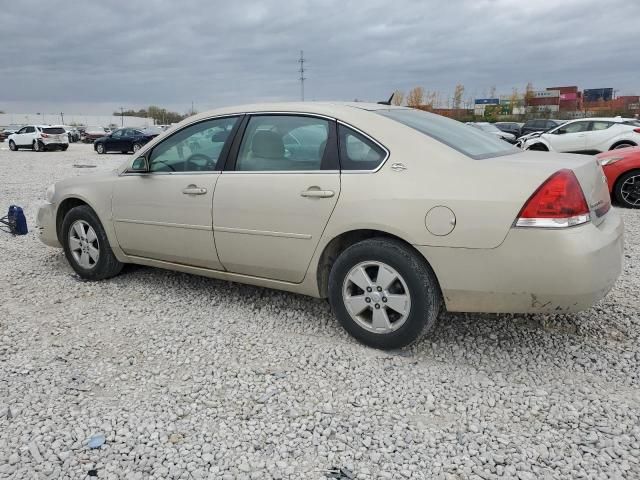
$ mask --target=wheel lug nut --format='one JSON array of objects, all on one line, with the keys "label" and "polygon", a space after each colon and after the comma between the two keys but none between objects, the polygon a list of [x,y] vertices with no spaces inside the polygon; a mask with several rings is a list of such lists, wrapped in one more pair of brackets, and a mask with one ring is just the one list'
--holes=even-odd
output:
[{"label": "wheel lug nut", "polygon": [[368,287],[366,288],[367,292],[372,292],[372,288],[370,287]]},{"label": "wheel lug nut", "polygon": [[382,302],[386,303],[387,302],[387,298],[386,297],[382,297]]},{"label": "wheel lug nut", "polygon": [[365,300],[366,303],[370,303],[371,301],[372,300],[368,297],[366,297]]},{"label": "wheel lug nut", "polygon": [[379,292],[383,291],[382,290],[382,289],[379,285],[377,288],[378,293]]},{"label": "wheel lug nut", "polygon": [[376,302],[375,307],[376,309],[380,309],[380,305],[377,303]]}]

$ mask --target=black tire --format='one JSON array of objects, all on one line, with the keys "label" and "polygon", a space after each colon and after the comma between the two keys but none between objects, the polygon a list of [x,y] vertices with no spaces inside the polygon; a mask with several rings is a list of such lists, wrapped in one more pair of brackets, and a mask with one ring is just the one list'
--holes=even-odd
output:
[{"label": "black tire", "polygon": [[[633,208],[637,209],[640,208],[640,203],[633,202],[633,198],[637,199],[636,201],[640,202],[640,170],[632,170],[627,172],[619,177],[614,186],[613,193],[616,200],[621,206],[628,208]],[[631,193],[631,199],[628,190],[623,193],[623,186],[626,190],[630,186],[625,186],[625,182],[634,177],[634,191],[638,194]],[[626,192],[627,197],[627,198],[624,197]]]},{"label": "black tire", "polygon": [[[94,211],[89,206],[83,205],[71,209],[64,218],[61,230],[61,239],[68,262],[78,275],[84,279],[91,280],[103,280],[117,275],[123,269],[123,264],[117,260],[111,249],[104,229],[99,219]],[[100,251],[98,261],[90,268],[83,268],[74,258],[69,245],[69,231],[71,227],[77,220],[82,220],[90,225],[95,231]]]},{"label": "black tire", "polygon": [[106,154],[106,148],[103,143],[98,143],[97,145],[96,143],[95,150],[96,150],[98,154]]},{"label": "black tire", "polygon": [[44,144],[40,141],[34,140],[33,144],[32,145],[32,149],[37,152],[44,152],[46,149]]},{"label": "black tire", "polygon": [[60,147],[62,151],[66,151],[68,149],[68,145],[66,146],[64,146]]},{"label": "black tire", "polygon": [[18,148],[14,141],[12,140],[10,141],[9,142],[9,147],[11,151],[17,151],[18,149]]},{"label": "black tire", "polygon": [[[406,347],[434,329],[442,304],[442,297],[436,277],[426,260],[406,245],[398,240],[382,238],[373,238],[352,245],[340,254],[333,265],[329,277],[328,293],[331,307],[339,322],[351,335],[364,344],[378,349],[392,349]],[[342,292],[344,283],[351,269],[360,263],[369,261],[383,262],[397,271],[402,277],[408,288],[411,299],[411,306],[405,322],[397,330],[387,333],[376,333],[365,329],[352,318],[345,305]]]},{"label": "black tire", "polygon": [[632,143],[628,142],[623,142],[616,144],[611,147],[610,150],[613,150],[625,148],[635,147],[636,145]]},{"label": "black tire", "polygon": [[142,145],[138,143],[134,143],[132,149],[134,154],[142,148]]}]

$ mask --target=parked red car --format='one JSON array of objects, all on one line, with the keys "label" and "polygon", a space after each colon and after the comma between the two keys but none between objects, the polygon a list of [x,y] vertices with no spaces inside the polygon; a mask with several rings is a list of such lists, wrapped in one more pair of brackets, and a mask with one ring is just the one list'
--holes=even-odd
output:
[{"label": "parked red car", "polygon": [[598,160],[602,166],[607,179],[609,190],[613,198],[621,205],[630,208],[640,208],[640,147],[630,147],[603,152],[597,155]]}]

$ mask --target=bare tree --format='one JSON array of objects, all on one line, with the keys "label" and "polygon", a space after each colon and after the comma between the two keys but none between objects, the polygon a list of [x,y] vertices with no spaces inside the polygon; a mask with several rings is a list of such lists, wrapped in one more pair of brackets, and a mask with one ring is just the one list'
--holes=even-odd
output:
[{"label": "bare tree", "polygon": [[397,106],[401,106],[404,100],[405,95],[403,91],[399,90],[395,90],[392,99],[392,104]]},{"label": "bare tree", "polygon": [[423,105],[424,101],[424,91],[423,87],[417,86],[412,89],[407,96],[406,102],[407,106],[414,108],[418,108],[419,106]]}]

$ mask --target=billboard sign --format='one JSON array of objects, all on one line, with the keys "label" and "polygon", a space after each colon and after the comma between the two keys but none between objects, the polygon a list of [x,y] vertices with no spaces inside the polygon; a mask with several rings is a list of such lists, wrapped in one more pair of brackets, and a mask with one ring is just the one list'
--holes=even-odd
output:
[{"label": "billboard sign", "polygon": [[598,88],[596,89],[585,89],[583,93],[585,101],[590,102],[594,102],[602,100],[607,101],[612,100],[613,96],[613,88]]},{"label": "billboard sign", "polygon": [[559,90],[544,90],[540,91],[537,91],[533,92],[533,97],[536,98],[552,98],[561,96]]}]

